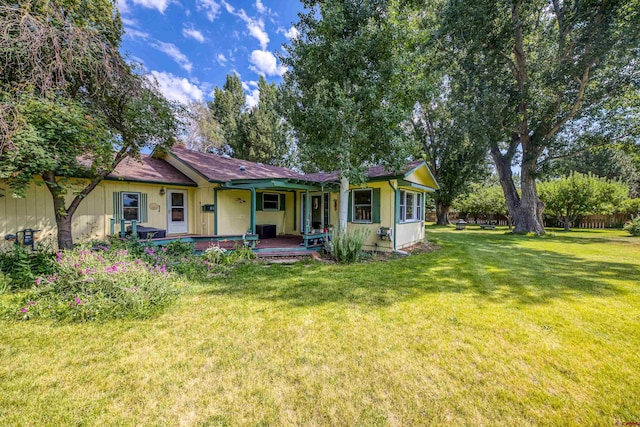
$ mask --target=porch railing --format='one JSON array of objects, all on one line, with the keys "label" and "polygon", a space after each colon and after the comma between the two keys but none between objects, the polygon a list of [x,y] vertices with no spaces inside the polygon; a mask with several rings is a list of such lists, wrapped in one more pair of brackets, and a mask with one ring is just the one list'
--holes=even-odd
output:
[{"label": "porch railing", "polygon": [[315,247],[324,245],[325,240],[330,239],[330,232],[321,232],[319,233],[305,233],[302,235],[305,248]]}]

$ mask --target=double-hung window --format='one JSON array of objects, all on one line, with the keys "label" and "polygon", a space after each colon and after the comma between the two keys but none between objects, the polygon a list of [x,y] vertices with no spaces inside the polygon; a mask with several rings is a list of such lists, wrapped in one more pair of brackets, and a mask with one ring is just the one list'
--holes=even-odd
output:
[{"label": "double-hung window", "polygon": [[357,189],[352,191],[352,217],[354,223],[372,223],[372,217],[373,195],[373,189]]},{"label": "double-hung window", "polygon": [[400,193],[400,222],[423,221],[423,194],[414,192],[401,190]]},{"label": "double-hung window", "polygon": [[126,221],[130,221],[134,220],[140,222],[140,197],[140,193],[122,192],[122,218]]},{"label": "double-hung window", "polygon": [[262,193],[263,199],[263,210],[267,211],[272,210],[280,210],[280,195],[276,193]]}]

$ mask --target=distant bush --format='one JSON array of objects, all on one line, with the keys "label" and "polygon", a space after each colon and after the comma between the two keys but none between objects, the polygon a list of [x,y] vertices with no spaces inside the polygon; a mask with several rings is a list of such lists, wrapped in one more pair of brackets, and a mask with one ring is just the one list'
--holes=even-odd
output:
[{"label": "distant bush", "polygon": [[24,296],[21,306],[15,312],[16,318],[25,319],[37,317],[79,321],[98,320],[106,320],[118,318],[145,318],[157,312],[175,299],[179,291],[175,278],[169,273],[164,265],[155,265],[130,257],[126,250],[94,251],[83,248],[59,253],[56,260],[57,270],[55,274],[35,278],[35,287]]},{"label": "distant bush", "polygon": [[359,261],[362,255],[364,245],[371,232],[367,229],[362,228],[350,231],[334,231],[332,234],[332,255],[339,263],[351,263]]},{"label": "distant bush", "polygon": [[640,236],[640,215],[638,215],[631,221],[625,224],[624,229],[625,230],[629,232],[632,236]]}]

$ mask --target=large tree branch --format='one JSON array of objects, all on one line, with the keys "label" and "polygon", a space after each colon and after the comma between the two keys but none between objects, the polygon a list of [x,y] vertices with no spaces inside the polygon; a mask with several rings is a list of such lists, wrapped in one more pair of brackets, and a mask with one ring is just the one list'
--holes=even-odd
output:
[{"label": "large tree branch", "polygon": [[99,172],[74,198],[69,206],[66,210],[68,215],[73,215],[81,203],[95,188],[110,173],[128,156],[129,152],[126,146],[123,146],[116,154],[110,168],[104,169]]},{"label": "large tree branch", "polygon": [[552,137],[569,121],[573,119],[580,109],[585,93],[586,87],[589,81],[590,71],[590,64],[585,69],[581,78],[576,77],[575,80],[579,83],[578,94],[571,108],[571,110],[553,125],[550,130],[545,133],[544,139],[548,140]]}]

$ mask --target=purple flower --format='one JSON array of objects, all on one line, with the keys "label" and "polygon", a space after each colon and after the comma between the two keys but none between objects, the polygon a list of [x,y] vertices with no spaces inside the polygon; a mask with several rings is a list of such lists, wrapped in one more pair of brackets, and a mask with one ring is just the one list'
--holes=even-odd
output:
[{"label": "purple flower", "polygon": [[82,300],[78,297],[77,298],[76,296],[75,301],[77,305],[81,305],[82,304]]},{"label": "purple flower", "polygon": [[69,305],[69,307],[73,307],[74,306],[74,302],[70,302]]},{"label": "purple flower", "polygon": [[149,255],[153,255],[155,254],[155,250],[153,248],[147,247],[145,249],[145,253],[147,253]]},{"label": "purple flower", "polygon": [[36,304],[35,301],[30,301],[29,300],[28,305],[32,306]]},{"label": "purple flower", "polygon": [[39,278],[36,278],[35,282],[36,286],[40,286],[41,282],[42,282],[42,278],[41,277],[37,277]]},{"label": "purple flower", "polygon": [[22,313],[27,313],[28,311],[29,310],[25,307],[24,306],[21,310]]}]

